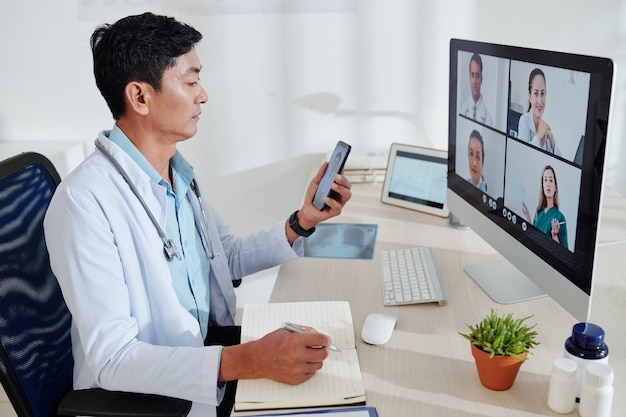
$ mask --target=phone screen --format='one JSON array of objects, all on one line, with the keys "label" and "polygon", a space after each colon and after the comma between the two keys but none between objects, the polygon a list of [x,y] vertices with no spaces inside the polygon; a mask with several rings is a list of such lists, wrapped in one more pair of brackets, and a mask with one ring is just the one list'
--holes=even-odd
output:
[{"label": "phone screen", "polygon": [[351,149],[351,146],[339,140],[331,156],[327,167],[317,189],[312,202],[314,206],[320,210],[323,210],[326,206],[323,199],[327,196],[332,196],[331,185],[334,181],[335,175],[341,172],[344,166],[346,160]]}]

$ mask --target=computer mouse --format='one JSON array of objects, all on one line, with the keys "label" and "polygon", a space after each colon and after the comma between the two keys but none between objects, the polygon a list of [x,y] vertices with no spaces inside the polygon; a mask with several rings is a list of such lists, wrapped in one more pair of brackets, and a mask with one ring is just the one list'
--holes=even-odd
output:
[{"label": "computer mouse", "polygon": [[380,313],[370,313],[364,322],[361,333],[362,340],[366,343],[376,345],[381,345],[387,343],[390,339],[396,323],[397,318],[398,317],[392,314]]}]

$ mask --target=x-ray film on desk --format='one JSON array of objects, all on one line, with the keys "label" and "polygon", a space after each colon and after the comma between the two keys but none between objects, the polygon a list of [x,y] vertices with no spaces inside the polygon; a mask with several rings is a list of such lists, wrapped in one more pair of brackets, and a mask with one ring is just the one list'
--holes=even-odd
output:
[{"label": "x-ray film on desk", "polygon": [[375,247],[378,225],[374,224],[330,223],[321,223],[316,226],[316,231],[311,235],[304,239],[304,257],[323,258],[364,259],[373,259]]}]

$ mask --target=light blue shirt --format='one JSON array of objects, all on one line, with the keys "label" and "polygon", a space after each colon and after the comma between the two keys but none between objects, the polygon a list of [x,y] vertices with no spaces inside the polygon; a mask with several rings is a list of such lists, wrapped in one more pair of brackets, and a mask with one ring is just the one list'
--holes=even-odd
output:
[{"label": "light blue shirt", "polygon": [[192,166],[177,151],[171,160],[173,188],[161,176],[119,128],[116,124],[111,131],[109,139],[122,148],[149,177],[151,181],[166,188],[167,203],[165,232],[167,237],[175,242],[182,259],[175,257],[168,264],[174,289],[181,305],[194,316],[199,323],[203,337],[207,337],[210,306],[209,279],[210,263],[197,228],[203,225],[196,225],[191,205],[187,197],[187,193],[194,175]]},{"label": "light blue shirt", "polygon": [[521,115],[518,124],[518,133],[517,137],[530,143],[534,146],[556,155],[561,156],[561,152],[555,142],[555,149],[552,149],[551,145],[549,140],[546,140],[544,146],[542,146],[540,140],[537,135],[531,111],[530,109],[529,111]]},{"label": "light blue shirt", "polygon": [[[486,182],[482,176],[481,175],[481,179],[478,185],[477,186],[481,191],[486,192],[487,192],[487,186]],[[473,184],[472,178],[470,177],[466,180],[469,182]]]}]

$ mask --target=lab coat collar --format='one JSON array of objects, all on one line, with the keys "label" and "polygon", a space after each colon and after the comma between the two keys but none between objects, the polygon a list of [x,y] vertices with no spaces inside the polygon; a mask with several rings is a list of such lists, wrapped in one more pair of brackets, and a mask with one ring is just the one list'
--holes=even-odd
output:
[{"label": "lab coat collar", "polygon": [[[127,152],[108,138],[110,131],[102,131],[96,140],[110,153],[126,172],[128,176],[148,206],[162,228],[165,228],[166,216],[167,196],[165,187],[152,181],[147,173],[129,156]],[[96,149],[96,153],[110,166],[112,170],[117,171],[111,162],[100,151]]]}]

